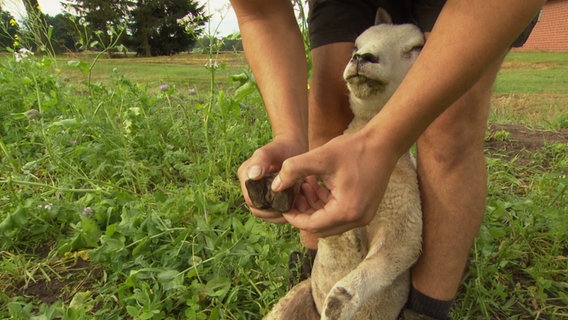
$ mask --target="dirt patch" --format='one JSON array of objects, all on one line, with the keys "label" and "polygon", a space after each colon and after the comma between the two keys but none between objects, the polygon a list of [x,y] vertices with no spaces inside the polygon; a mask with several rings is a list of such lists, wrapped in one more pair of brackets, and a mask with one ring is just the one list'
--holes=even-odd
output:
[{"label": "dirt patch", "polygon": [[[96,292],[97,288],[104,277],[103,267],[88,261],[88,257],[80,252],[62,256],[50,255],[52,248],[49,244],[34,248],[28,248],[15,255],[3,251],[5,258],[14,258],[14,265],[19,267],[0,273],[1,289],[5,297],[25,296],[44,303],[51,304],[59,300],[69,302],[79,292],[92,291]],[[22,268],[26,268],[25,273]]]},{"label": "dirt patch", "polygon": [[486,153],[492,155],[510,159],[515,158],[522,163],[530,162],[531,153],[537,152],[542,150],[546,144],[559,143],[568,145],[568,129],[561,129],[557,131],[545,131],[532,129],[522,125],[506,124],[491,124],[488,129],[488,137],[485,142]]},{"label": "dirt patch", "polygon": [[79,258],[74,261],[67,261],[64,266],[59,266],[60,271],[50,276],[41,278],[21,288],[17,295],[30,296],[38,299],[45,303],[51,304],[59,300],[66,301],[70,301],[77,292],[85,291],[91,289],[103,275],[103,271],[101,267],[92,264]]},{"label": "dirt patch", "polygon": [[[504,124],[493,124],[489,126],[489,132],[490,136],[488,140],[486,140],[486,147],[490,149],[501,149],[507,151],[519,151],[525,149],[531,151],[535,151],[542,148],[545,143],[568,143],[568,129],[561,129],[557,131],[545,131],[532,129],[522,125]],[[508,132],[503,137],[502,141],[497,137],[499,136],[498,132]]]}]

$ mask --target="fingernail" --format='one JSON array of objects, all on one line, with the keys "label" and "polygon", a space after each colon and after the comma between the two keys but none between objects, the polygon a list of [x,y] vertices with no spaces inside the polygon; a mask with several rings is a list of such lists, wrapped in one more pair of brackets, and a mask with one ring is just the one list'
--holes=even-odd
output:
[{"label": "fingernail", "polygon": [[273,181],[271,185],[271,189],[274,191],[278,191],[279,188],[281,184],[281,180],[279,176],[276,176]]},{"label": "fingernail", "polygon": [[251,179],[256,179],[260,177],[262,173],[262,170],[260,166],[255,165],[255,166],[250,167],[247,173],[248,178]]}]

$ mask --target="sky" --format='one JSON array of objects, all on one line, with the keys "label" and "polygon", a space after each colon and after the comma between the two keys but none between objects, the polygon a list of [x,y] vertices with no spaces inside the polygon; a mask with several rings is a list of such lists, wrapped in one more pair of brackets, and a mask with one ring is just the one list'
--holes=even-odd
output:
[{"label": "sky", "polygon": [[[213,15],[210,23],[212,33],[216,28],[220,36],[225,36],[238,31],[237,20],[233,10],[229,7],[229,0],[199,0],[200,4],[205,4],[205,10]],[[2,7],[9,11],[17,18],[22,16],[25,12],[21,0],[0,0]],[[52,16],[62,12],[62,7],[59,0],[39,0],[40,6],[43,12]]]},{"label": "sky", "polygon": [[[21,0],[0,0],[3,8],[11,12],[14,17],[19,17],[26,13]],[[50,15],[56,15],[62,11],[62,7],[59,0],[40,0],[38,1],[43,12]]]},{"label": "sky", "polygon": [[219,34],[222,36],[226,36],[227,35],[238,31],[238,25],[236,16],[233,10],[230,6],[229,0],[199,0],[200,3],[206,4],[206,11],[213,15],[211,19],[210,23],[212,30],[218,27]]}]

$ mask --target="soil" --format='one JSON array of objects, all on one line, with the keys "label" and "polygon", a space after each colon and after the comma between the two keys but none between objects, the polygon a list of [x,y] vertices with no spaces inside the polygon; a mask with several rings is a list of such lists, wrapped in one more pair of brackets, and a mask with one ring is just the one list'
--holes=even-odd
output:
[{"label": "soil", "polygon": [[59,300],[69,302],[77,292],[95,290],[98,284],[102,281],[104,274],[103,267],[85,260],[80,256],[72,257],[65,257],[61,259],[48,257],[53,248],[50,244],[31,249],[27,252],[30,262],[34,261],[38,268],[32,275],[30,280],[27,284],[23,281],[19,282],[16,281],[12,286],[5,288],[5,294],[9,296],[24,296],[33,298],[47,304],[51,304]]},{"label": "soil", "polygon": [[568,129],[561,129],[557,131],[547,131],[532,129],[522,125],[504,124],[493,124],[488,127],[489,136],[485,143],[485,150],[489,155],[502,157],[508,159],[516,158],[519,162],[529,162],[531,153],[541,151],[546,144],[559,143],[568,144]]},{"label": "soil", "polygon": [[68,263],[67,268],[56,276],[47,279],[43,278],[31,283],[26,287],[22,287],[17,295],[30,296],[35,297],[45,303],[51,304],[59,300],[70,301],[77,292],[89,290],[103,276],[103,271],[101,267],[95,266],[88,262],[78,258],[77,261]]}]

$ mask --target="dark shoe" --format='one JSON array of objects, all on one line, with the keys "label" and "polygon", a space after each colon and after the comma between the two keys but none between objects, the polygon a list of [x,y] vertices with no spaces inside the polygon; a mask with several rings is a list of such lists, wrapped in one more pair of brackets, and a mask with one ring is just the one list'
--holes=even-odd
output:
[{"label": "dark shoe", "polygon": [[290,271],[289,281],[288,285],[290,289],[300,282],[309,278],[311,274],[313,264],[317,251],[318,250],[308,249],[306,251],[300,252],[295,251],[290,254],[288,263]]}]

